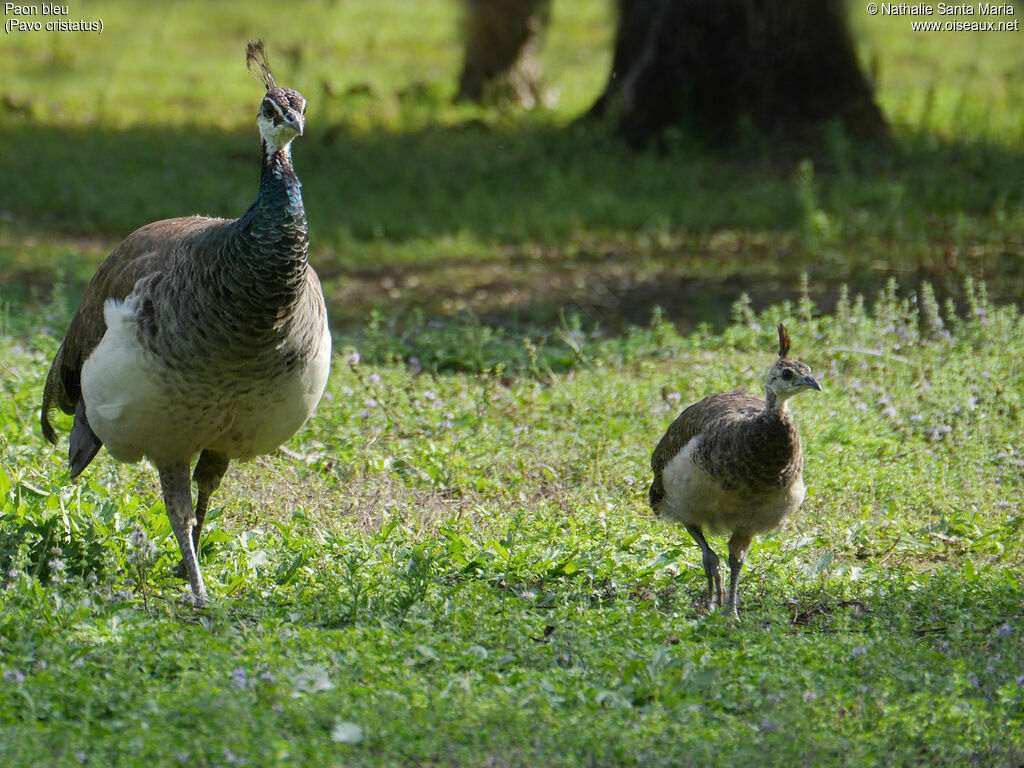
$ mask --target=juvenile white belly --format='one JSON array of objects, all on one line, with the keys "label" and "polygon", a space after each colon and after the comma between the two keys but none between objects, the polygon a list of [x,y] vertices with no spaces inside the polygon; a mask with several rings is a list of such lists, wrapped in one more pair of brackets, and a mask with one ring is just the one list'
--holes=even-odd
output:
[{"label": "juvenile white belly", "polygon": [[664,468],[662,478],[665,494],[659,513],[680,523],[698,526],[713,534],[741,530],[754,534],[774,529],[803,502],[805,489],[801,476],[797,475],[789,485],[751,498],[723,488],[692,460],[698,438],[694,438]]},{"label": "juvenile white belly", "polygon": [[244,459],[271,452],[292,436],[309,417],[322,395],[330,364],[331,337],[324,327],[319,348],[312,361],[289,372],[257,382],[243,394],[233,394],[228,386],[212,386],[201,378],[169,370],[140,344],[132,305],[111,300],[103,308],[108,331],[82,367],[82,393],[90,426],[115,458],[131,463],[147,457],[159,466],[174,462],[190,462],[203,448],[215,449],[230,458]]}]

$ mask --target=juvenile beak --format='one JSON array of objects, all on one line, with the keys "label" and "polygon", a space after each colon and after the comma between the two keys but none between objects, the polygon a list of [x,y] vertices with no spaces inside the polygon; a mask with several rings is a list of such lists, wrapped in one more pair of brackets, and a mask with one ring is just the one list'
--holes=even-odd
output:
[{"label": "juvenile beak", "polygon": [[801,381],[801,386],[811,389],[815,391],[822,391],[821,387],[815,379],[811,376],[805,376]]}]

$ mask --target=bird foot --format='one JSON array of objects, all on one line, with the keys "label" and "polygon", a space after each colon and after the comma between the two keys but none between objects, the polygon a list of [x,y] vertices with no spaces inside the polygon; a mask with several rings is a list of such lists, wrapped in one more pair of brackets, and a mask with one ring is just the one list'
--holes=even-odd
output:
[{"label": "bird foot", "polygon": [[[210,601],[208,594],[205,591],[197,596],[194,592],[190,594],[189,598],[193,606],[197,609],[203,609],[209,607]],[[176,578],[188,581],[188,573],[185,565],[184,560],[180,560],[172,569],[172,576]]]}]

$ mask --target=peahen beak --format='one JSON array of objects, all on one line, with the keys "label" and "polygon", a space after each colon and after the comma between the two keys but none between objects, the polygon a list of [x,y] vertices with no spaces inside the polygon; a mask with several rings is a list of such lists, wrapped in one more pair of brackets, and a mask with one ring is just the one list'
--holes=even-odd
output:
[{"label": "peahen beak", "polygon": [[289,109],[285,117],[285,125],[294,131],[298,135],[303,135],[304,129],[304,115],[293,109]]}]

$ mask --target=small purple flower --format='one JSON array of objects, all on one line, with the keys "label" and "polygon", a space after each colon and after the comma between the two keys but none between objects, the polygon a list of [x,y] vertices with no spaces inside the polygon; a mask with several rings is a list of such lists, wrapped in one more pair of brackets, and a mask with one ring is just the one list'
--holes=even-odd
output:
[{"label": "small purple flower", "polygon": [[850,654],[853,657],[863,656],[867,654],[867,649],[863,646],[857,646],[852,648]]},{"label": "small purple flower", "polygon": [[381,378],[379,374],[373,373],[368,376],[368,381],[372,384],[376,384],[380,382]]},{"label": "small purple flower", "polygon": [[266,684],[273,685],[276,681],[276,677],[270,671],[265,671],[260,674],[260,680]]},{"label": "small purple flower", "polygon": [[17,669],[4,670],[3,677],[4,681],[10,683],[17,685],[21,684],[25,681],[26,677],[24,673]]},{"label": "small purple flower", "polygon": [[1015,682],[1020,686],[1024,686],[1024,675],[1021,675],[1016,677]]},{"label": "small purple flower", "polygon": [[809,703],[817,700],[817,694],[813,691],[808,690],[804,692],[803,696],[803,700]]},{"label": "small purple flower", "polygon": [[854,406],[854,410],[857,411],[864,411],[867,409],[867,405],[865,403],[861,402],[857,402]]},{"label": "small purple flower", "polygon": [[349,366],[355,366],[360,363],[361,359],[361,355],[358,351],[353,349],[346,354],[346,361]]},{"label": "small purple flower", "polygon": [[972,673],[968,678],[968,683],[973,687],[979,687],[980,683],[979,679],[976,675]]},{"label": "small purple flower", "polygon": [[74,753],[75,760],[76,759],[80,765],[85,765],[88,761],[88,755],[85,750],[79,750]]},{"label": "small purple flower", "polygon": [[666,399],[671,402],[675,403],[679,403],[681,400],[681,394],[678,392],[671,392],[666,395]]},{"label": "small purple flower", "polygon": [[924,418],[922,414],[912,414],[909,418],[909,422],[922,422]]},{"label": "small purple flower", "polygon": [[966,402],[968,409],[972,409],[976,408],[979,400],[978,396],[972,395],[968,397]]},{"label": "small purple flower", "polygon": [[418,357],[413,356],[408,359],[408,367],[410,372],[416,375],[422,372],[423,368],[421,363]]},{"label": "small purple flower", "polygon": [[1007,622],[1005,622],[995,630],[995,634],[999,637],[1004,638],[1010,637],[1013,633],[1013,627]]},{"label": "small purple flower", "polygon": [[237,668],[231,672],[231,679],[230,686],[233,688],[243,688],[247,687],[248,681],[248,672],[243,668]]},{"label": "small purple flower", "polygon": [[129,536],[128,540],[132,549],[127,558],[129,562],[142,564],[147,560],[154,558],[157,553],[157,547],[155,543],[149,539],[144,530],[140,527],[136,527]]},{"label": "small purple flower", "polygon": [[759,729],[763,732],[767,732],[775,727],[773,722],[769,718],[765,717],[760,721],[759,725]]},{"label": "small purple flower", "polygon": [[423,398],[429,401],[433,401],[437,399],[437,394],[430,390],[428,390],[423,393]]},{"label": "small purple flower", "polygon": [[897,412],[895,408],[890,405],[884,409],[881,413],[882,416],[888,419],[893,419],[897,416]]}]

